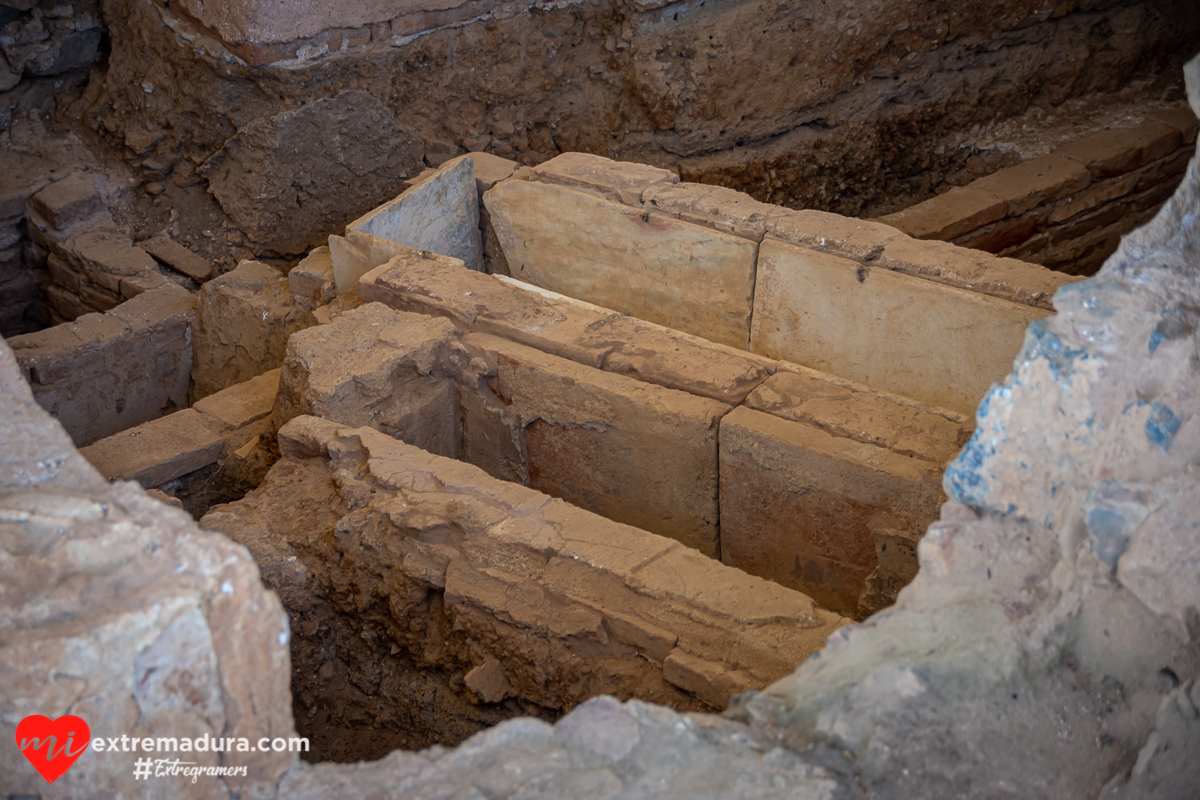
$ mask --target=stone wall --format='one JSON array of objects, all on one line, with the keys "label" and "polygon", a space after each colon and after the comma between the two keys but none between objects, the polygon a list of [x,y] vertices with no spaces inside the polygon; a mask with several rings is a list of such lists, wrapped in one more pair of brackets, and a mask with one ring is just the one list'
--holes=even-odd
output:
[{"label": "stone wall", "polygon": [[507,273],[530,283],[720,343],[810,367],[966,414],[1009,367],[1030,321],[1044,317],[1051,293],[1071,279],[1036,265],[976,253],[953,246],[930,246],[887,226],[814,211],[794,211],[756,202],[746,195],[717,187],[679,182],[671,171],[579,154],[567,154],[533,168],[528,175],[501,180],[484,195],[489,223],[501,248]]},{"label": "stone wall", "polygon": [[[819,648],[844,618],[818,609],[806,596],[724,566],[670,540],[602,518],[528,488],[493,479],[475,467],[429,453],[368,428],[353,428],[312,417],[297,417],[278,431],[281,457],[262,486],[242,501],[213,509],[200,523],[250,547],[268,585],[278,591],[295,630],[297,717],[303,720],[327,702],[319,674],[332,671],[364,692],[340,711],[353,719],[364,712],[382,728],[381,736],[454,743],[480,726],[468,709],[443,708],[424,716],[413,713],[405,687],[391,685],[394,664],[407,660],[435,674],[464,676],[465,687],[493,709],[512,697],[531,711],[559,713],[596,694],[637,697],[681,708],[725,707],[732,695],[766,685]],[[336,730],[316,734],[322,748],[337,748]],[[386,677],[372,681],[365,672],[370,662]],[[380,755],[397,745],[381,740],[376,746]]]},{"label": "stone wall", "polygon": [[[971,426],[961,417],[786,362],[762,358],[505,278],[472,272],[447,260],[414,254],[397,257],[360,279],[359,296],[403,311],[446,318],[453,326],[408,314],[390,318],[373,304],[292,338],[285,364],[278,420],[306,412],[376,428],[445,455],[463,458],[494,476],[537,488],[598,513],[678,540],[726,562],[809,594],[841,613],[860,616],[888,603],[912,573],[920,532],[937,511],[941,468],[966,441]],[[445,398],[455,391],[462,428],[459,439]],[[803,516],[783,497],[797,492],[807,497]],[[745,415],[768,420],[766,427],[744,424]]]},{"label": "stone wall", "polygon": [[192,361],[192,331],[195,315],[195,298],[191,293],[170,283],[142,293],[102,314],[89,313],[70,323],[8,340],[39,404],[62,424],[79,447],[110,435],[185,407]]},{"label": "stone wall", "polygon": [[171,499],[198,519],[213,505],[238,499],[259,484],[272,462],[276,448],[270,417],[278,391],[280,370],[276,369],[212,394],[185,409],[110,436],[81,449],[80,454],[108,480],[134,480],[144,488],[158,490],[160,499]]},{"label": "stone wall", "polygon": [[1118,245],[1121,236],[1152,218],[1166,198],[1173,194],[1193,153],[1199,122],[1186,106],[1149,112],[1142,124],[1107,129],[1058,147],[1052,154],[1034,158],[879,219],[917,238],[939,240],[1037,264],[1074,275],[1093,274]]}]

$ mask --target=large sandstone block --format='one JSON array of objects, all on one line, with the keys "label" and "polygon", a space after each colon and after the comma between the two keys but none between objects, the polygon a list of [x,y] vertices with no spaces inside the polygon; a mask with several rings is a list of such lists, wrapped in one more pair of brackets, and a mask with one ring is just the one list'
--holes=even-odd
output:
[{"label": "large sandstone block", "polygon": [[[916,571],[915,546],[927,524],[936,518],[942,495],[937,482],[942,470],[935,465],[746,408],[737,408],[722,420],[720,430],[722,559],[726,563],[810,595],[824,607],[853,616],[875,609],[887,601],[860,610],[860,597],[881,588],[892,597]],[[882,578],[888,582],[886,587],[873,586]]]},{"label": "large sandstone block", "polygon": [[459,420],[457,390],[445,367],[449,345],[458,339],[456,330],[450,321],[397,312],[378,303],[369,303],[341,314],[330,323],[299,332],[288,341],[273,418],[276,430],[298,415],[313,415],[355,426],[369,426],[396,438],[453,459],[459,455]]},{"label": "large sandstone block", "polygon": [[560,295],[525,290],[528,284],[465,269],[460,260],[414,251],[406,255],[398,256],[360,278],[358,294],[366,302],[379,302],[398,310],[443,317],[452,320],[460,329],[491,333],[591,366],[600,366],[611,346],[582,344],[581,339],[596,323],[617,315],[610,311]]},{"label": "large sandstone block", "polygon": [[642,206],[645,191],[664,188],[678,182],[678,176],[671,171],[635,162],[620,162],[588,153],[569,152],[562,154],[531,169],[530,178],[535,181],[578,189],[628,206]]},{"label": "large sandstone block", "polygon": [[1056,154],[1069,157],[1083,164],[1098,178],[1110,177],[1124,173],[1161,158],[1179,147],[1181,143],[1181,132],[1177,127],[1153,121],[1146,121],[1140,125],[1107,129],[1084,137],[1057,148]]},{"label": "large sandstone block", "polygon": [[853,386],[822,373],[796,366],[793,371],[781,369],[751,392],[744,403],[747,407],[822,429],[834,435],[881,447],[896,453],[926,460],[940,467],[950,461],[968,440],[971,432],[970,426],[947,416],[929,411],[900,397]]},{"label": "large sandstone block", "polygon": [[414,248],[460,259],[472,270],[483,271],[481,234],[479,228],[479,199],[472,157],[467,156],[453,166],[439,170],[426,180],[407,190],[390,202],[374,210],[347,226],[348,231],[358,231]]},{"label": "large sandstone block", "polygon": [[[730,409],[726,404],[589,368],[495,337],[473,334],[463,339],[472,355],[471,368],[485,367],[487,371],[475,379],[469,370],[463,378],[467,460],[478,464],[490,454],[476,452],[479,431],[492,431],[494,436],[525,456],[525,476],[530,486],[612,519],[674,539],[713,557],[719,552],[716,457],[718,419]],[[483,398],[483,407],[465,402],[472,392]]]},{"label": "large sandstone block", "polygon": [[484,197],[512,276],[534,285],[740,349],[746,346],[755,276],[756,243],[653,212],[623,206],[580,191],[535,182],[510,180],[500,183]]},{"label": "large sandstone block", "polygon": [[[1090,184],[1092,176],[1087,167],[1075,160],[1057,153],[1028,160],[972,182],[969,187],[987,191],[1007,202],[1007,216],[1015,217],[1041,204],[1063,198],[1085,188]],[[936,238],[954,238],[949,236]]]},{"label": "large sandstone block", "polygon": [[103,439],[81,450],[81,454],[107,479],[136,480],[144,488],[152,488],[216,462],[224,451],[223,426],[196,410],[187,409]]},{"label": "large sandstone block", "polygon": [[954,187],[946,193],[903,210],[880,218],[879,222],[892,226],[915,238],[948,240],[1004,218],[1008,212],[1008,201],[972,184],[965,187]]},{"label": "large sandstone block", "polygon": [[311,312],[299,306],[289,290],[286,278],[275,269],[259,262],[244,261],[234,270],[205,284],[198,294],[194,358],[192,370],[193,397],[199,399],[225,388],[250,379],[281,365],[288,338],[293,333],[308,327],[314,322]]},{"label": "large sandstone block", "polygon": [[760,241],[767,230],[768,221],[779,207],[757,201],[746,194],[726,187],[687,182],[675,183],[654,183],[643,191],[642,198],[644,205],[680,219],[754,241]]},{"label": "large sandstone block", "polygon": [[[418,251],[404,244],[357,230],[346,230],[346,237],[330,236],[328,240],[330,268],[336,294],[342,296],[352,291],[362,276],[399,255],[408,255]],[[319,268],[319,260],[314,266]]]},{"label": "large sandstone block", "polygon": [[64,179],[54,182],[32,196],[30,202],[31,208],[57,229],[61,231],[68,230],[105,212],[105,206],[99,193],[94,186],[75,175],[70,175]]},{"label": "large sandstone block", "polygon": [[768,239],[761,245],[751,351],[783,359],[964,414],[970,414],[993,382],[1003,380],[1020,348],[1028,322],[1047,316],[1042,310],[857,263]]}]

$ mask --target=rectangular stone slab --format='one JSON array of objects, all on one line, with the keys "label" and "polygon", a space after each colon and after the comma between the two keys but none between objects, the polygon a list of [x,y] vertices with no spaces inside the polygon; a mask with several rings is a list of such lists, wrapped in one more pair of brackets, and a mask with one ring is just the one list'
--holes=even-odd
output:
[{"label": "rectangular stone slab", "polygon": [[107,478],[135,480],[145,488],[152,488],[216,462],[221,456],[225,443],[218,425],[197,410],[187,409],[114,435],[81,449],[80,453]]},{"label": "rectangular stone slab", "polygon": [[390,202],[376,209],[347,226],[347,231],[356,230],[418,249],[460,259],[472,270],[483,271],[482,240],[479,228],[479,200],[472,157],[467,157],[452,167],[441,170],[427,180],[409,189]]},{"label": "rectangular stone slab", "polygon": [[751,351],[783,359],[964,414],[971,414],[992,383],[1001,381],[1011,369],[1029,322],[1047,316],[1046,311],[865,265],[766,238],[761,246],[751,345]]},{"label": "rectangular stone slab", "polygon": [[486,194],[484,199],[513,277],[598,305],[734,347],[746,348],[754,284],[756,243],[663,215],[627,207],[575,190],[535,182],[510,180],[500,183]]},{"label": "rectangular stone slab", "polygon": [[[877,542],[902,537],[915,542],[937,514],[941,499],[937,466],[743,407],[730,412],[722,421],[720,435],[720,490],[723,562],[810,595],[826,608],[855,615],[871,574],[896,552],[878,551]],[[915,557],[910,549],[906,555],[915,570]]]},{"label": "rectangular stone slab", "polygon": [[[614,520],[674,539],[713,557],[718,553],[717,460],[717,424],[729,405],[580,365],[494,336],[472,334],[463,339],[474,359],[496,365],[494,378],[476,385],[504,403],[504,420],[520,438],[520,451],[526,455],[530,486]],[[468,429],[486,424],[472,419],[470,406],[464,402]]]}]

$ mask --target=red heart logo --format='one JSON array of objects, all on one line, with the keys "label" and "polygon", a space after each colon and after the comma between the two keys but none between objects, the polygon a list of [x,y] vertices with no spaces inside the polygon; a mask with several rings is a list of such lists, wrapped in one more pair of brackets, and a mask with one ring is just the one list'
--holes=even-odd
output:
[{"label": "red heart logo", "polygon": [[[21,720],[16,729],[15,737],[19,749],[45,779],[52,783],[69,769],[90,744],[90,728],[82,718],[72,715],[64,715],[54,720],[42,715],[30,715]],[[74,745],[78,741],[84,742],[76,749]]]}]

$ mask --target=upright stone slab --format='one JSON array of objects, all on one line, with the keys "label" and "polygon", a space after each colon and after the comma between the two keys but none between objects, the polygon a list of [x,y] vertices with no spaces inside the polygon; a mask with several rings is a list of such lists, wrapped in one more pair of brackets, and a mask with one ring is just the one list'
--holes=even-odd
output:
[{"label": "upright stone slab", "polygon": [[581,191],[537,182],[510,180],[496,185],[484,198],[512,276],[544,288],[733,347],[746,348],[754,286],[757,243],[651,211],[621,205]]},{"label": "upright stone slab", "polygon": [[472,159],[468,156],[452,167],[442,170],[427,180],[409,189],[392,201],[351,223],[346,230],[359,231],[415,248],[461,259],[472,270],[483,271],[482,242],[479,226],[479,200]]},{"label": "upright stone slab", "polygon": [[968,415],[972,413],[993,382],[1002,380],[1011,368],[1029,322],[1047,316],[1047,311],[860,264],[768,238],[761,245],[751,345],[751,351],[779,358]]},{"label": "upright stone slab", "polygon": [[287,279],[275,269],[259,262],[244,261],[234,270],[205,284],[198,295],[193,370],[193,399],[202,398],[280,366],[289,335],[314,324],[312,313],[299,306],[288,288]]},{"label": "upright stone slab", "polygon": [[337,295],[344,295],[353,289],[362,276],[397,256],[405,256],[421,252],[404,244],[355,230],[348,230],[345,237],[329,236],[329,255],[334,287]]},{"label": "upright stone slab", "polygon": [[723,417],[720,430],[721,554],[723,562],[811,595],[825,608],[860,617],[891,601],[899,589],[917,572],[915,546],[926,526],[935,519],[942,497],[937,481],[941,471],[936,465],[743,407]]},{"label": "upright stone slab", "polygon": [[489,470],[488,459],[501,448],[525,458],[525,476],[496,475],[526,480],[534,488],[614,520],[674,539],[713,557],[719,552],[717,490],[717,424],[730,407],[726,404],[594,369],[492,336],[473,334],[466,337],[472,369],[487,370],[481,375],[464,374],[463,395],[466,459]]},{"label": "upright stone slab", "polygon": [[291,337],[280,378],[273,423],[277,429],[298,415],[312,415],[350,425],[367,426],[434,453],[453,458],[459,455],[458,402],[456,385],[443,369],[449,346],[458,336],[450,321],[395,311],[379,303],[370,303],[341,314],[331,323],[310,328]]}]

